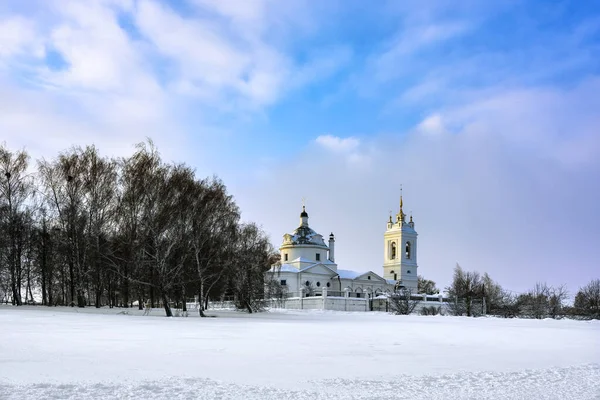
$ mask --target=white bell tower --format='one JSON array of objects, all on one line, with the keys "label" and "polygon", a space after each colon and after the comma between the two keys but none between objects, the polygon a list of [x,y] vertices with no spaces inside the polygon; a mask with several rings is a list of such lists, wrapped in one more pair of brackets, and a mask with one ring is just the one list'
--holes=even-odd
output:
[{"label": "white bell tower", "polygon": [[387,225],[387,229],[384,235],[384,263],[383,267],[384,273],[383,278],[398,281],[399,285],[411,289],[412,293],[417,293],[417,277],[418,273],[417,256],[417,233],[414,228],[415,225],[411,214],[409,223],[405,222],[406,215],[403,211],[403,200],[401,193],[400,200],[400,210],[396,217],[395,223],[390,215]]}]

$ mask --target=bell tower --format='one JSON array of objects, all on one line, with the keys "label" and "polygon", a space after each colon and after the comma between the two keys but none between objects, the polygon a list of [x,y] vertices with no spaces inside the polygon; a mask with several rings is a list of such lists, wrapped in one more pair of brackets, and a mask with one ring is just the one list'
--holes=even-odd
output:
[{"label": "bell tower", "polygon": [[399,285],[411,289],[412,293],[417,293],[417,272],[418,268],[417,261],[417,233],[414,228],[415,226],[412,215],[410,215],[410,221],[406,223],[406,215],[403,210],[403,200],[401,192],[400,199],[400,209],[394,222],[391,213],[387,224],[387,228],[384,234],[384,263],[383,267],[385,279],[392,280],[399,282]]}]

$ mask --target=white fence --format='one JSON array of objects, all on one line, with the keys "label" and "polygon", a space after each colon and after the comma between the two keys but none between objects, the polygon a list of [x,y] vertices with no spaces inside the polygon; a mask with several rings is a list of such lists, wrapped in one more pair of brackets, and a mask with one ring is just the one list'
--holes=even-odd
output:
[{"label": "white fence", "polygon": [[284,299],[271,300],[269,305],[273,308],[296,309],[321,310],[354,311],[370,311],[369,299],[365,298],[360,298],[350,297],[348,290],[343,297],[337,296],[328,296],[327,290],[324,288],[320,296],[303,297],[304,292],[301,289],[297,297],[291,297]]},{"label": "white fence", "polygon": [[[365,312],[368,311],[389,311],[389,302],[388,298],[383,296],[374,298],[364,297],[362,298],[352,297],[349,291],[342,292],[328,291],[324,288],[322,292],[315,296],[306,296],[302,289],[295,297],[293,292],[286,297],[266,300],[266,306],[273,309],[322,310],[347,311]],[[444,298],[440,295],[413,295],[411,298],[419,301],[413,313],[420,314],[424,308],[436,308],[440,314],[448,314],[448,299]],[[207,310],[231,310],[235,309],[234,301],[229,299],[221,301],[209,301]],[[188,310],[197,312],[198,303],[195,301],[188,301],[186,305]]]}]

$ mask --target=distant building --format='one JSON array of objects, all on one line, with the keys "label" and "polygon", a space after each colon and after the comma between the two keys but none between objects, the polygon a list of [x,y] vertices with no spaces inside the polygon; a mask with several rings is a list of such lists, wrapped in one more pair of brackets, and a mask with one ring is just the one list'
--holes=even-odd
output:
[{"label": "distant building", "polygon": [[279,249],[281,257],[280,264],[274,265],[268,273],[268,279],[276,279],[281,286],[286,288],[289,293],[304,297],[323,296],[361,298],[372,298],[385,293],[390,293],[400,287],[410,288],[413,293],[417,293],[417,236],[412,218],[406,224],[401,196],[400,210],[394,223],[390,217],[384,237],[384,254],[383,277],[372,271],[361,272],[339,269],[335,261],[335,238],[332,232],[325,243],[324,237],[309,227],[309,217],[304,205],[300,217],[300,224],[293,232],[283,235],[283,242]]},{"label": "distant building", "polygon": [[417,255],[417,235],[412,215],[410,217],[410,221],[406,223],[406,216],[403,210],[403,201],[401,195],[400,202],[400,210],[396,217],[395,223],[390,215],[387,225],[387,229],[384,235],[384,256],[383,275],[385,279],[392,280],[396,282],[400,282],[400,285],[410,289],[413,293],[417,293],[417,278],[418,274]]}]

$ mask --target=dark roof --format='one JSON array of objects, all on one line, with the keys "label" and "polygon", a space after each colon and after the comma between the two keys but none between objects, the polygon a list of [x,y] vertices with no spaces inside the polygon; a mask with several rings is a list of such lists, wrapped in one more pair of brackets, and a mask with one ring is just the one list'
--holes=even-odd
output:
[{"label": "dark roof", "polygon": [[300,215],[301,219],[303,217],[308,217],[308,213],[306,211],[304,206],[303,205],[303,209]]}]

